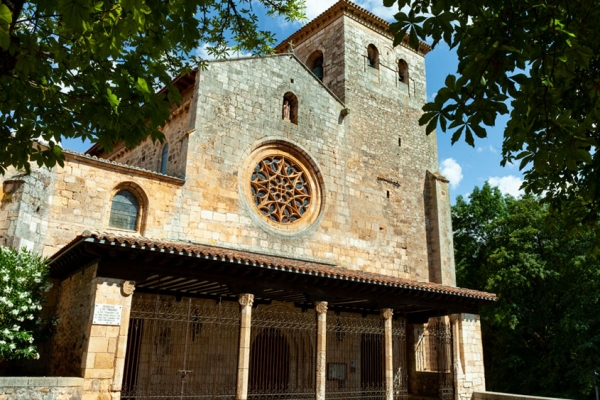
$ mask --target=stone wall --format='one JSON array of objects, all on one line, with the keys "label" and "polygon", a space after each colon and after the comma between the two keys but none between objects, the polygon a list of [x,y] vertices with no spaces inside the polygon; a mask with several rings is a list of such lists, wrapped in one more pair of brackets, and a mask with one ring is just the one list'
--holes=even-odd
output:
[{"label": "stone wall", "polygon": [[[52,351],[48,361],[50,366],[49,371],[51,376],[76,376],[85,378],[83,382],[83,400],[111,399],[111,393],[118,393],[121,389],[132,295],[123,281],[108,278],[96,277],[97,267],[94,265],[72,275],[61,282],[56,315],[60,320],[52,345]],[[94,309],[97,304],[117,305],[121,307],[121,320],[119,325],[101,325],[93,324]]]},{"label": "stone wall", "polygon": [[162,156],[162,152],[165,144],[168,144],[168,158],[166,170],[167,175],[184,178],[186,174],[185,170],[185,166],[187,151],[187,136],[191,128],[189,111],[190,105],[193,101],[193,87],[190,87],[182,92],[182,104],[171,112],[170,119],[161,130],[165,136],[165,141],[161,142],[153,142],[149,137],[133,149],[128,149],[122,144],[118,146],[110,153],[101,153],[101,157],[120,163],[137,167],[156,172],[161,172]]},{"label": "stone wall", "polygon": [[471,314],[460,314],[451,316],[454,332],[453,332],[455,344],[455,365],[454,369],[455,375],[455,384],[456,398],[462,400],[467,400],[472,398],[474,392],[485,392],[485,376],[480,319],[479,315]]},{"label": "stone wall", "polygon": [[80,400],[83,396],[83,378],[58,377],[0,377],[0,400]]},{"label": "stone wall", "polygon": [[[349,18],[345,18],[346,105],[350,109],[348,132],[352,150],[348,155],[347,182],[354,190],[354,195],[348,203],[351,230],[364,239],[366,247],[376,243],[385,243],[400,260],[394,263],[382,263],[379,272],[426,281],[432,280],[429,273],[428,262],[430,250],[427,243],[427,207],[425,193],[426,172],[437,170],[437,152],[435,135],[427,136],[417,122],[422,113],[420,108],[425,100],[424,57],[403,47],[392,48],[390,39]],[[409,64],[411,72],[410,86],[398,81],[395,63],[400,59],[405,59]],[[367,47],[373,43],[379,49],[380,57],[379,69],[367,66]]]},{"label": "stone wall", "polygon": [[[422,56],[403,47],[392,48],[390,39],[347,17],[339,17],[296,48],[297,58],[289,54],[234,60],[209,62],[207,68],[198,71],[196,87],[188,89],[186,102],[165,128],[171,151],[180,150],[169,163],[168,174],[173,175],[187,171],[186,182],[81,156],[68,155],[65,167],[56,169],[49,192],[43,254],[50,255],[85,230],[111,231],[157,238],[186,240],[278,255],[330,262],[343,267],[426,281],[440,281],[430,270],[429,264],[441,244],[429,240],[427,226],[434,222],[427,219],[427,209],[435,206],[427,201],[425,184],[427,171],[437,171],[435,135],[426,136],[418,122],[425,97],[424,61]],[[263,220],[248,195],[249,161],[253,152],[267,144],[287,146],[303,156],[318,182],[321,205],[313,224],[294,230],[279,229]],[[108,226],[111,200],[118,188],[137,187],[143,207],[143,222],[137,231],[122,231]],[[334,81],[325,80],[347,103],[341,103],[301,62],[314,50],[313,45],[324,52],[326,70]],[[158,148],[150,155],[148,142],[135,150],[106,156],[113,159],[156,170]],[[289,91],[298,98],[298,124],[282,120],[283,96]],[[408,85],[398,81],[395,64],[399,58],[408,61],[411,79]],[[366,65],[368,44],[375,44],[380,52],[379,70]],[[191,90],[203,99],[193,100]],[[445,221],[436,226],[450,229]]]},{"label": "stone wall", "polygon": [[60,319],[56,332],[52,340],[51,351],[47,360],[41,360],[49,364],[49,373],[53,376],[82,376],[81,368],[85,349],[87,342],[86,328],[89,323],[93,310],[91,306],[93,297],[93,283],[96,277],[96,266],[91,266],[66,278],[54,290],[58,291],[58,300],[56,308],[56,317]]},{"label": "stone wall", "polygon": [[11,167],[0,178],[1,191],[0,196],[0,245],[9,246],[19,248],[25,247],[30,250],[37,252],[43,250],[46,232],[48,227],[49,201],[53,192],[55,173],[54,169],[33,166],[31,174],[28,175]]},{"label": "stone wall", "polygon": [[294,49],[296,55],[301,62],[306,63],[313,52],[320,51],[323,53],[323,82],[340,100],[344,101],[345,96],[344,51],[345,53],[344,38],[344,19],[340,17],[332,21],[328,24],[317,31],[306,40],[296,46]]},{"label": "stone wall", "polygon": [[[68,155],[64,168],[56,168],[54,183],[54,194],[48,201],[47,233],[44,244],[43,255],[49,256],[68,243],[76,236],[86,230],[95,231],[111,231],[122,234],[142,234],[150,237],[163,238],[171,237],[172,232],[179,228],[177,208],[179,204],[178,197],[183,181],[168,178],[131,168],[119,167],[109,163],[78,156]],[[134,188],[142,209],[142,217],[141,229],[137,232],[113,228],[108,225],[112,199],[117,190]]]}]

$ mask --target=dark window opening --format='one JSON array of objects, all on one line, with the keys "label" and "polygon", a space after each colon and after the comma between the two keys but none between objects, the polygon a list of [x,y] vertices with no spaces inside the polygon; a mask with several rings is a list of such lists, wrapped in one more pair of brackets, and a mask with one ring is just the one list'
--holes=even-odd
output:
[{"label": "dark window opening", "polygon": [[306,64],[316,77],[322,81],[324,76],[323,59],[323,52],[316,50],[318,51],[313,52],[308,59]]},{"label": "dark window opening", "polygon": [[166,174],[167,170],[168,158],[169,147],[168,143],[165,143],[165,144],[162,151],[160,173],[165,174]]},{"label": "dark window opening", "polygon": [[370,44],[367,49],[368,66],[376,69],[379,69],[379,52],[377,48],[372,44]]},{"label": "dark window opening", "polygon": [[137,225],[139,213],[139,203],[135,196],[130,192],[126,190],[121,190],[112,198],[111,210],[109,220],[109,226],[117,228],[135,231],[137,229]]},{"label": "dark window opening", "polygon": [[399,81],[403,83],[408,84],[409,82],[409,70],[407,62],[402,59],[398,61],[398,67]]}]

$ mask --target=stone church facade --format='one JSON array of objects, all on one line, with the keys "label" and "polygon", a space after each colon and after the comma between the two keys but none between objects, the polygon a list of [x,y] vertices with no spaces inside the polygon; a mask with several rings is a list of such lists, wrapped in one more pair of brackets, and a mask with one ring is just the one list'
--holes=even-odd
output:
[{"label": "stone church facade", "polygon": [[3,245],[29,248],[49,257],[54,287],[44,311],[61,319],[56,333],[37,368],[42,375],[81,377],[83,399],[394,399],[423,398],[464,399],[485,388],[478,308],[495,300],[495,295],[456,287],[448,183],[438,172],[436,135],[427,136],[418,123],[426,97],[424,56],[430,48],[423,43],[417,53],[404,45],[393,47],[388,23],[348,1],[342,0],[283,42],[273,55],[208,62],[206,67],[175,81],[184,99],[164,128],[165,143],[144,142],[132,150],[118,145],[110,154],[93,146],[86,154],[67,152],[64,168],[36,169],[29,176],[10,170],[2,179],[2,202],[0,206],[0,239]]}]

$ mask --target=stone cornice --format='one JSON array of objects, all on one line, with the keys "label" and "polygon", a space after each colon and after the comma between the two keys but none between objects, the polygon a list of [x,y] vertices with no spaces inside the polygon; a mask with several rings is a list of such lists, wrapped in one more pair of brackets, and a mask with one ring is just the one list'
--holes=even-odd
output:
[{"label": "stone cornice", "polygon": [[[394,36],[390,31],[390,24],[386,21],[365,9],[348,0],[340,0],[327,10],[318,16],[302,28],[283,41],[274,49],[276,53],[280,53],[288,51],[290,41],[296,46],[309,38],[315,33],[336,20],[342,16],[346,16],[392,40]],[[420,42],[418,54],[423,56],[431,50],[430,46],[424,42]],[[408,35],[406,35],[401,45],[412,51],[415,51],[408,44]]]},{"label": "stone cornice", "polygon": [[67,161],[76,161],[91,165],[108,168],[116,172],[120,172],[174,184],[181,186],[185,183],[185,179],[175,177],[151,171],[136,167],[118,163],[86,154],[64,149],[63,152]]}]

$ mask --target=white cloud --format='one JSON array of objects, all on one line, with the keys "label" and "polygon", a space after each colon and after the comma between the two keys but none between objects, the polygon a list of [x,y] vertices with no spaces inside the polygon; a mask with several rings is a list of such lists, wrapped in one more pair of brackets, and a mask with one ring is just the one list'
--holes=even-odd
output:
[{"label": "white cloud", "polygon": [[338,1],[336,0],[306,0],[306,9],[305,11],[308,19],[311,20],[313,19],[329,8]]},{"label": "white cloud", "polygon": [[489,148],[490,152],[494,153],[498,153],[497,152],[496,148],[491,145],[489,145]]},{"label": "white cloud", "polygon": [[452,158],[448,158],[443,160],[440,166],[440,170],[441,174],[447,178],[450,182],[451,187],[454,188],[462,181],[463,177],[462,171],[462,167]]},{"label": "white cloud", "polygon": [[480,153],[484,151],[485,150],[481,147],[478,147],[477,150],[478,153]]},{"label": "white cloud", "polygon": [[509,194],[515,197],[518,197],[523,194],[523,190],[520,189],[521,184],[522,186],[523,181],[522,179],[513,175],[509,175],[502,177],[492,177],[488,178],[488,183],[492,186],[498,187],[500,191],[504,194]]},{"label": "white cloud", "polygon": [[356,4],[368,10],[379,17],[383,19],[388,21],[392,21],[395,14],[398,13],[398,8],[396,4],[391,7],[386,7],[382,4],[382,0],[357,0]]}]

